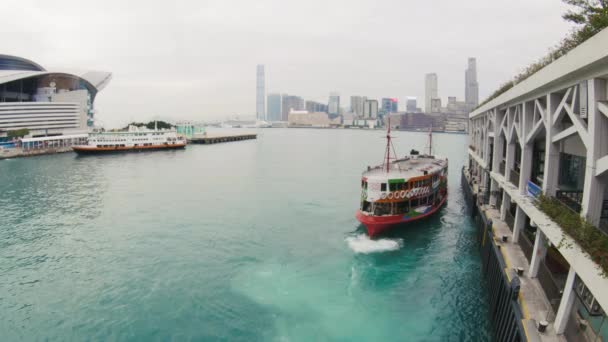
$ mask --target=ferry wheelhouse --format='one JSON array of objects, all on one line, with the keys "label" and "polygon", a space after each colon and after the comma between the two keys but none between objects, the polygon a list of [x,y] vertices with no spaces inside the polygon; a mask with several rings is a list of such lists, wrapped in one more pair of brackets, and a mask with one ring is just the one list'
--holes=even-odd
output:
[{"label": "ferry wheelhouse", "polygon": [[151,150],[182,149],[187,145],[186,138],[177,134],[175,130],[143,130],[131,125],[128,131],[118,132],[112,132],[90,133],[87,140],[86,144],[72,147],[74,151],[80,154],[85,154],[111,152],[144,151]]},{"label": "ferry wheelhouse", "polygon": [[362,174],[361,185],[361,201],[360,208],[356,214],[356,218],[367,228],[368,234],[372,237],[391,228],[424,218],[434,213],[441,208],[447,200],[448,159],[432,155],[432,135],[429,131],[429,149],[428,154],[420,154],[413,149],[408,157],[398,158],[390,152],[392,146],[389,126],[387,137],[387,145],[384,163],[375,167],[370,167]]}]

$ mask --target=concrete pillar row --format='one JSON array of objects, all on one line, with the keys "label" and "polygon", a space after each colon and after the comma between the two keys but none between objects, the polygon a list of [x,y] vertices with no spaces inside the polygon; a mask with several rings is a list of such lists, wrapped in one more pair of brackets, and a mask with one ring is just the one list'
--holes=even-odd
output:
[{"label": "concrete pillar row", "polygon": [[563,292],[559,307],[555,318],[554,327],[557,334],[563,334],[566,328],[569,319],[571,315],[572,308],[576,294],[575,295],[574,284],[576,276],[576,273],[572,267],[570,267],[565,286]]}]

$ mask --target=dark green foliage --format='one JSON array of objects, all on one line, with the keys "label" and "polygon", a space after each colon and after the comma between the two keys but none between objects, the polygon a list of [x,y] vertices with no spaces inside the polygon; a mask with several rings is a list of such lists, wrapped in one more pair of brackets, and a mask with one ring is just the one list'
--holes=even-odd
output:
[{"label": "dark green foliage", "polygon": [[128,129],[129,126],[134,126],[141,127],[145,126],[148,129],[154,129],[156,125],[157,129],[170,129],[174,127],[172,124],[164,121],[151,121],[147,123],[137,122],[133,122],[128,125],[124,129],[124,130]]},{"label": "dark green foliage", "polygon": [[29,129],[20,129],[18,130],[11,130],[7,131],[7,137],[10,138],[21,138],[29,134],[30,133]]},{"label": "dark green foliage", "polygon": [[[561,227],[565,233],[573,239],[580,245],[582,249],[590,255],[593,261],[600,265],[603,277],[608,277],[608,237],[597,228],[590,224],[579,215],[565,206],[555,198],[545,196],[541,195],[538,199],[537,204],[538,208],[542,211]],[[564,246],[564,239],[559,245]]]},{"label": "dark green foliage", "polygon": [[497,97],[511,88],[515,85],[523,81],[555,60],[565,55],[570,51],[608,26],[608,0],[561,0],[575,8],[562,15],[564,19],[580,26],[575,29],[555,47],[549,50],[549,54],[529,66],[512,80],[504,84],[479,105],[478,108]]}]

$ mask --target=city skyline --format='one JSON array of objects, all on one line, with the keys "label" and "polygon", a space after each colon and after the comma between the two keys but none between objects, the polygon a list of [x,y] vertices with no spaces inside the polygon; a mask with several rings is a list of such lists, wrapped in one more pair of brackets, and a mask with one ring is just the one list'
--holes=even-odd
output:
[{"label": "city skyline", "polygon": [[[0,16],[7,30],[2,31],[3,53],[31,59],[51,68],[71,67],[107,70],[114,75],[112,84],[97,101],[98,118],[107,126],[119,127],[130,121],[144,121],[153,118],[170,118],[174,120],[219,120],[238,115],[255,116],[255,75],[252,71],[257,63],[266,65],[266,92],[283,92],[297,94],[310,101],[325,102],[330,91],[340,91],[342,102],[347,102],[352,94],[371,98],[396,97],[404,104],[406,96],[417,96],[420,108],[424,94],[424,73],[436,72],[441,80],[440,94],[444,103],[449,94],[463,98],[464,62],[468,56],[477,56],[480,101],[528,65],[546,54],[572,27],[561,18],[568,6],[551,0],[515,1],[500,7],[501,16],[491,19],[483,13],[494,13],[499,5],[476,0],[466,6],[452,2],[407,4],[393,1],[390,13],[380,10],[373,1],[327,3],[314,1],[291,6],[279,1],[265,1],[262,5],[243,1],[199,3],[187,0],[176,6],[161,3],[112,1],[101,3],[84,3],[73,1],[60,1],[50,4],[25,0],[6,2]],[[319,25],[291,25],[307,18],[315,18]],[[505,41],[518,41],[518,49],[505,49]],[[438,23],[432,30],[417,29],[430,21]],[[404,11],[418,13],[406,21],[400,20]],[[141,19],[133,26],[133,16]],[[107,24],[107,17],[112,17],[112,25]],[[161,17],[165,25],[157,25]]]}]

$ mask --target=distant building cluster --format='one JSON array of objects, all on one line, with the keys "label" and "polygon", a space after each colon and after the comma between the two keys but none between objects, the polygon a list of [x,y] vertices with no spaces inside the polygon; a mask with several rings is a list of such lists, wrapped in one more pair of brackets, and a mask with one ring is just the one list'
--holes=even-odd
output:
[{"label": "distant building cluster", "polygon": [[465,74],[465,88],[464,101],[459,101],[456,96],[449,96],[447,103],[443,103],[439,93],[439,82],[437,73],[429,73],[425,75],[425,91],[423,109],[418,106],[417,98],[410,96],[406,97],[404,108],[400,111],[398,99],[393,97],[383,97],[380,101],[364,96],[356,95],[350,96],[350,107],[345,108],[339,92],[330,92],[326,103],[309,100],[299,96],[276,92],[265,94],[265,65],[257,65],[257,74],[256,119],[262,121],[286,124],[290,127],[351,127],[372,128],[388,125],[389,119],[394,129],[413,130],[427,129],[432,126],[434,130],[457,131],[467,131],[468,113],[479,104],[479,87],[477,79],[476,58],[469,58]]}]

